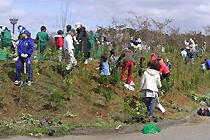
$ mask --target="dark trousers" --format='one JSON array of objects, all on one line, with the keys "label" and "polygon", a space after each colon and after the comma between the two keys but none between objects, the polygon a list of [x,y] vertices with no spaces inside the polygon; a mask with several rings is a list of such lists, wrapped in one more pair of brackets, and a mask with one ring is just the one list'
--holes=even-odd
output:
[{"label": "dark trousers", "polygon": [[166,74],[162,74],[161,81],[164,79],[166,79],[169,83],[169,80],[170,72]]}]

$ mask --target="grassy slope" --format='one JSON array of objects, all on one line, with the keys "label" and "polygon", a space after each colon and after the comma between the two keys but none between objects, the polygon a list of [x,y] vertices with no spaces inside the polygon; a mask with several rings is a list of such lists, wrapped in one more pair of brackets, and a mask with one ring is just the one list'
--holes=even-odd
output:
[{"label": "grassy slope", "polygon": [[[6,63],[0,62],[0,86],[1,90],[0,99],[1,103],[0,116],[1,121],[9,118],[18,120],[22,115],[22,113],[27,114],[44,116],[45,115],[63,115],[68,111],[77,116],[74,118],[61,118],[65,123],[65,121],[77,124],[104,123],[113,123],[116,121],[122,121],[125,119],[130,118],[128,114],[120,113],[124,108],[124,101],[128,98],[135,100],[140,100],[141,93],[138,91],[140,78],[136,73],[136,69],[133,76],[133,80],[135,84],[135,93],[124,88],[121,82],[113,84],[109,84],[108,88],[103,85],[99,86],[99,72],[95,69],[99,63],[97,60],[92,60],[88,65],[80,64],[73,70],[72,74],[74,78],[73,82],[69,91],[63,75],[65,68],[65,62],[42,61],[38,63],[33,62],[34,78],[34,85],[23,88],[12,85],[15,77],[15,62],[10,61]],[[185,95],[184,87],[181,81],[186,80],[189,84],[194,76],[195,78],[195,73],[199,72],[201,60],[196,60],[196,65],[194,71],[184,65],[180,60],[179,56],[174,54],[163,54],[164,57],[168,56],[173,66],[171,73],[171,78],[174,79],[174,85],[166,95],[159,97],[165,102],[169,104],[193,111],[198,105]],[[165,105],[166,111],[164,121],[172,119],[177,119],[187,115],[189,113],[176,111],[170,106]],[[202,87],[208,87],[207,83],[203,85],[200,81],[197,85],[191,85],[191,89],[185,92],[203,93],[205,88]],[[209,82],[204,78],[207,76],[202,76],[202,82]],[[157,116],[161,115],[160,111],[156,110],[155,112]],[[103,112],[103,117],[99,114]],[[147,59],[150,56],[146,56]]]}]

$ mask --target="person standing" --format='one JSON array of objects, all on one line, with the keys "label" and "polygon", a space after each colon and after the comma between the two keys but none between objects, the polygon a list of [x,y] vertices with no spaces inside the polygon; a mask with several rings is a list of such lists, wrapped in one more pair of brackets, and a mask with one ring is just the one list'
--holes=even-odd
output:
[{"label": "person standing", "polygon": [[157,57],[158,65],[158,69],[160,74],[162,74],[162,80],[164,79],[168,79],[166,80],[169,81],[170,72],[168,68],[164,62],[163,61],[162,57],[160,56]]},{"label": "person standing", "polygon": [[69,34],[69,30],[70,32],[72,27],[71,26],[71,25],[67,25],[66,28],[67,31],[65,35],[67,36]]},{"label": "person standing", "polygon": [[12,52],[11,43],[11,34],[8,28],[4,26],[1,26],[2,31],[0,35],[0,38],[2,42],[2,49],[4,49],[4,48],[9,46],[10,52]]},{"label": "person standing", "polygon": [[47,42],[49,39],[49,37],[46,31],[47,30],[45,26],[41,26],[40,31],[41,29],[41,31],[37,33],[36,38],[39,42],[39,52],[38,57],[39,59],[42,55],[43,56],[47,49]]},{"label": "person standing", "polygon": [[83,27],[81,23],[77,23],[75,24],[77,33],[77,39],[79,43],[79,51],[84,53],[85,58],[85,62],[83,63],[87,64],[88,62],[88,60],[90,56],[90,44],[87,38],[86,31],[85,27],[84,26]]},{"label": "person standing", "polygon": [[149,113],[149,117],[151,118],[153,116],[155,108],[155,99],[158,95],[158,87],[159,89],[162,85],[161,86],[161,81],[158,69],[157,63],[153,62],[152,62],[150,63],[149,64],[149,68],[146,69],[141,77],[140,84],[140,91],[143,92],[143,101],[145,104]]},{"label": "person standing", "polygon": [[[90,59],[92,59],[94,57],[93,50],[97,50],[96,49],[95,46],[96,48],[95,44],[99,44],[100,42],[99,41],[99,37],[98,33],[93,33],[93,31],[91,31],[92,34],[90,40],[89,39],[90,45]],[[97,55],[97,57],[98,57],[98,56]]]},{"label": "person standing", "polygon": [[57,33],[58,34],[54,36],[55,40],[55,44],[57,52],[59,53],[58,56],[58,60],[61,61],[62,60],[62,56],[63,42],[64,44],[63,39],[63,34],[62,36],[63,32],[62,30],[58,30]]},{"label": "person standing", "polygon": [[124,58],[123,66],[122,67],[121,80],[125,81],[125,72],[128,68],[128,75],[126,81],[127,82],[123,85],[130,90],[133,90],[131,91],[136,90],[129,84],[131,84],[132,78],[132,74],[134,65],[133,60],[134,62],[133,54],[132,47],[128,47],[130,48],[125,48],[122,52],[118,60],[117,59],[117,63],[123,59]]},{"label": "person standing", "polygon": [[195,54],[195,50],[191,45],[190,50],[190,56],[189,54],[191,65],[192,70],[194,67],[194,58]]},{"label": "person standing", "polygon": [[74,56],[74,52],[73,39],[74,33],[71,31],[67,32],[69,33],[64,39],[64,44],[63,48],[66,60],[67,60],[66,73],[67,74],[69,74],[70,71],[76,64],[77,66],[77,62]]},{"label": "person standing", "polygon": [[22,40],[20,40],[18,46],[17,45],[17,49],[19,56],[19,57],[17,61],[16,68],[16,76],[14,84],[17,85],[20,83],[21,78],[21,71],[23,68],[24,61],[26,64],[26,71],[28,75],[27,85],[31,85],[33,76],[32,65],[32,60],[31,55],[33,54],[34,50],[34,42],[32,38],[31,39],[31,34],[28,30],[24,30],[21,32],[22,38]]}]

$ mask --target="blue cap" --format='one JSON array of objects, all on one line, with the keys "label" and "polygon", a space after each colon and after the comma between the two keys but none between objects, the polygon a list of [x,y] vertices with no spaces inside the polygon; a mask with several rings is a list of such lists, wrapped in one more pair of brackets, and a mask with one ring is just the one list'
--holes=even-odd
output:
[{"label": "blue cap", "polygon": [[161,60],[162,58],[163,57],[159,56],[158,55],[157,60]]},{"label": "blue cap", "polygon": [[29,31],[25,29],[26,30],[22,30],[21,33],[22,34],[30,34],[30,32]]},{"label": "blue cap", "polygon": [[63,34],[63,31],[62,30],[58,30],[57,33],[59,34]]},{"label": "blue cap", "polygon": [[25,27],[21,25],[19,25],[18,28],[18,32],[21,33],[24,29],[25,31]]}]

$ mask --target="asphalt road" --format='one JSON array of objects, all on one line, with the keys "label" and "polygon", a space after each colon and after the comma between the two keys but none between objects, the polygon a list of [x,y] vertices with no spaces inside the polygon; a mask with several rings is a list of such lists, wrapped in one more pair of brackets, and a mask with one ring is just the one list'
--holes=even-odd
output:
[{"label": "asphalt road", "polygon": [[[140,133],[142,132],[135,133],[131,133],[127,134],[123,133],[103,134],[104,135],[99,134],[93,135],[89,135],[75,136],[71,135],[62,137],[49,137],[41,138],[31,137],[19,136],[0,138],[0,139],[5,140],[33,140],[37,139],[48,140],[154,140],[203,140],[209,140],[210,138],[210,117],[204,116],[197,116],[191,120],[187,123],[162,129],[162,131],[158,134],[151,134],[147,135]],[[117,130],[112,130],[115,131]]]}]

